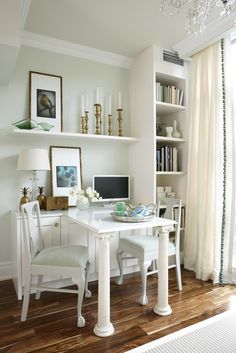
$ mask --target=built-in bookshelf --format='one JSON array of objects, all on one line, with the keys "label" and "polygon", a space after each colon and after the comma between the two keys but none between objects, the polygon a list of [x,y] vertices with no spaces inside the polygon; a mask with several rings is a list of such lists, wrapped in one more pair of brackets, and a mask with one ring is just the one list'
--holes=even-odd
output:
[{"label": "built-in bookshelf", "polygon": [[[187,148],[188,150],[187,135],[187,67],[185,62],[183,66],[163,61],[162,50],[154,45],[141,53],[136,57],[131,66],[130,73],[130,94],[131,134],[141,139],[140,142],[131,146],[131,155],[130,164],[131,174],[135,176],[134,193],[137,202],[157,202],[157,186],[169,186],[177,198],[181,198],[185,203],[186,195]],[[165,127],[173,127],[174,121],[181,135],[166,134]],[[161,156],[164,156],[163,161],[161,161]]]}]

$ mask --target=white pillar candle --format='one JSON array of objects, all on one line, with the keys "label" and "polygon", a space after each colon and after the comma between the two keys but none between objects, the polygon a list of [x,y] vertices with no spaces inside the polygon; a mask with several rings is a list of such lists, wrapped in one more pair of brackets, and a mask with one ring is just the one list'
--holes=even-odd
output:
[{"label": "white pillar candle", "polygon": [[96,92],[96,104],[99,104],[99,87],[97,87]]},{"label": "white pillar candle", "polygon": [[84,95],[82,95],[81,98],[81,114],[83,117],[84,113]]},{"label": "white pillar candle", "polygon": [[86,96],[86,101],[85,110],[88,111],[89,111],[89,98],[87,93]]},{"label": "white pillar candle", "polygon": [[99,99],[99,104],[103,105],[102,104],[103,98],[103,90],[101,86],[100,89],[100,93],[99,97],[100,101]]},{"label": "white pillar candle", "polygon": [[110,93],[108,100],[108,114],[111,115],[112,115],[112,96]]},{"label": "white pillar candle", "polygon": [[119,92],[118,95],[118,109],[122,109],[121,100],[121,92]]}]

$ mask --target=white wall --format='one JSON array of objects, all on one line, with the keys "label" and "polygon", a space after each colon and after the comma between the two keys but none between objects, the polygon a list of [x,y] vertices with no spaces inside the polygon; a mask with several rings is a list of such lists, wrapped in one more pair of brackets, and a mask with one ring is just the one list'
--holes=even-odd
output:
[{"label": "white wall", "polygon": [[[128,136],[128,106],[127,102],[128,92],[128,70],[112,66],[27,47],[22,47],[13,79],[8,86],[0,86],[0,126],[7,126],[21,119],[29,117],[29,85],[28,78],[29,70],[59,75],[63,77],[63,121],[64,131],[80,132],[79,120],[80,116],[80,96],[83,92],[89,94],[91,106],[90,110],[94,109],[91,101],[97,86],[103,87],[104,95],[111,93],[115,96],[115,104],[117,105],[118,90],[122,92],[124,111],[124,134]],[[91,185],[92,174],[113,173],[128,173],[128,159],[127,146],[119,143],[96,142],[87,142],[73,141],[56,138],[40,138],[7,136],[0,138],[0,265],[1,271],[1,263],[6,267],[11,258],[10,233],[10,214],[12,210],[17,210],[20,198],[20,186],[30,186],[30,174],[16,171],[17,156],[20,149],[27,147],[36,147],[48,149],[50,145],[59,146],[78,146],[82,148],[82,162],[83,182],[84,186]],[[50,172],[41,172],[39,184],[47,186],[46,193],[50,195]],[[92,125],[94,119],[94,112],[90,117],[90,132],[94,132]],[[113,134],[117,134],[116,116],[114,116],[116,130]]]}]

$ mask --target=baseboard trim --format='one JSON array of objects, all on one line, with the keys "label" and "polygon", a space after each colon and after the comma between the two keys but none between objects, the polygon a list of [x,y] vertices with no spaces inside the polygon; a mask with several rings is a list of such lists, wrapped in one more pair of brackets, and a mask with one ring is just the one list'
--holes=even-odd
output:
[{"label": "baseboard trim", "polygon": [[6,280],[8,279],[12,279],[13,275],[12,277],[13,270],[13,266],[12,262],[8,261],[9,262],[0,262],[0,281]]}]

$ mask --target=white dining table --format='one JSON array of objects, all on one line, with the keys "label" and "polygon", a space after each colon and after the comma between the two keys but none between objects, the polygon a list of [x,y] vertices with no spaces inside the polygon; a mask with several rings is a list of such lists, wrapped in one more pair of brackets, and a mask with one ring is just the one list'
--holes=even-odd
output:
[{"label": "white dining table", "polygon": [[145,222],[139,222],[131,223],[114,221],[111,216],[111,210],[99,206],[95,206],[85,210],[81,211],[76,208],[70,208],[66,211],[63,212],[63,216],[72,220],[93,233],[99,240],[99,256],[98,279],[98,318],[94,330],[95,335],[102,337],[106,337],[112,335],[115,330],[110,318],[110,239],[118,232],[142,229],[152,228],[158,231],[159,235],[159,253],[158,276],[157,302],[154,308],[155,313],[162,316],[170,315],[172,311],[168,301],[168,244],[169,232],[172,231],[176,222],[171,220],[155,217],[151,221]]}]

